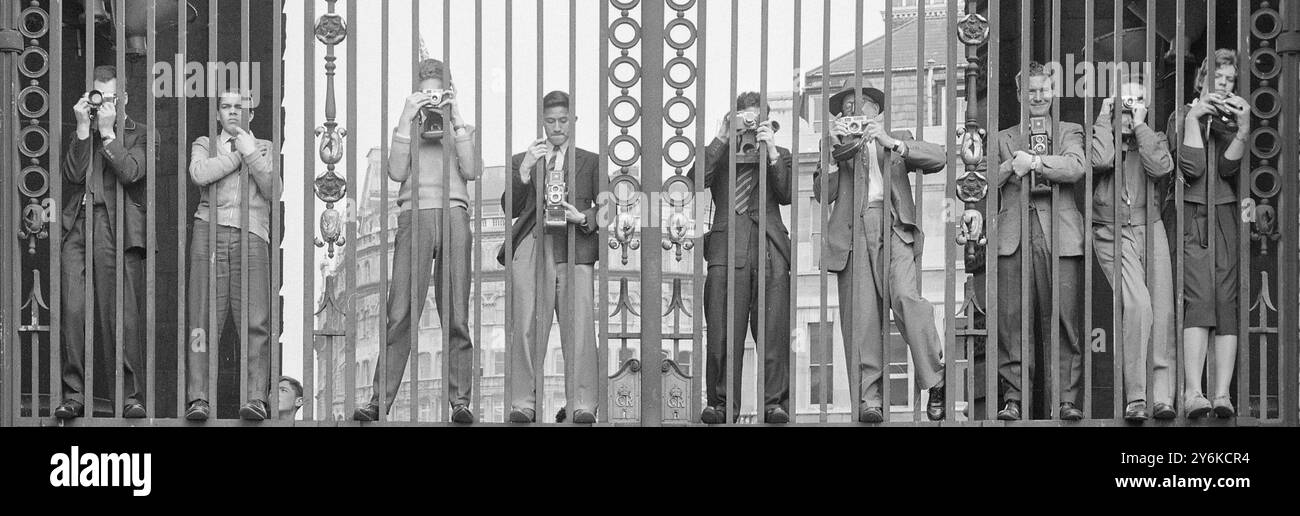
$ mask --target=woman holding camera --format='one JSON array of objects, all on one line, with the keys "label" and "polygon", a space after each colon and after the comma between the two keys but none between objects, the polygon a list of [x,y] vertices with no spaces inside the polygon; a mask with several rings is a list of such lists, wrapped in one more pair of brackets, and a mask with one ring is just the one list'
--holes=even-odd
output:
[{"label": "woman holding camera", "polygon": [[[1197,73],[1196,87],[1200,97],[1176,111],[1168,126],[1170,131],[1182,131],[1182,136],[1175,138],[1178,169],[1184,188],[1183,245],[1181,255],[1184,265],[1184,362],[1185,380],[1184,401],[1188,418],[1195,419],[1207,416],[1212,409],[1218,417],[1232,417],[1236,414],[1228,392],[1236,358],[1238,316],[1238,228],[1237,195],[1234,178],[1240,170],[1250,129],[1250,105],[1233,92],[1238,74],[1237,58],[1233,50],[1219,49],[1203,62]],[[1213,397],[1208,399],[1202,389],[1201,377],[1205,366],[1210,331],[1214,331],[1215,365],[1212,381]],[[1209,159],[1216,159],[1216,167],[1210,168]]]}]

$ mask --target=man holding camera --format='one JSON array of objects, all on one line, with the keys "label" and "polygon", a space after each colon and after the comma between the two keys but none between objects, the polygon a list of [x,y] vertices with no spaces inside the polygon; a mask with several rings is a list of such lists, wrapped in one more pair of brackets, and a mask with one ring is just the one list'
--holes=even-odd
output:
[{"label": "man holding camera", "polygon": [[[414,315],[423,312],[430,280],[429,267],[433,265],[434,295],[443,331],[449,332],[449,383],[452,422],[466,424],[475,421],[469,405],[473,346],[467,326],[472,242],[469,226],[467,182],[477,179],[481,173],[474,147],[474,128],[463,121],[456,106],[450,73],[442,61],[426,58],[417,65],[414,91],[407,99],[394,133],[388,161],[390,179],[401,183],[397,204],[407,208],[399,214],[392,269],[395,287],[388,291],[385,361],[375,369],[373,393],[369,402],[354,411],[353,420],[372,421],[379,420],[380,393],[384,393],[386,414],[397,395],[418,329],[412,323]],[[443,284],[443,267],[449,267],[450,286]],[[413,200],[418,202],[418,211],[410,208]],[[410,286],[416,291],[413,307]],[[448,158],[453,170],[443,168]],[[451,230],[444,235],[444,222]]]},{"label": "man holding camera", "polygon": [[[66,184],[62,221],[64,232],[61,256],[63,401],[54,411],[55,418],[66,419],[84,416],[84,368],[93,365],[85,363],[85,325],[88,287],[93,288],[95,357],[100,364],[111,364],[115,353],[116,310],[122,311],[123,356],[115,358],[123,363],[125,395],[123,418],[145,418],[144,388],[142,312],[139,299],[144,282],[144,262],[146,251],[146,151],[150,128],[126,115],[127,94],[114,66],[104,65],[93,69],[92,88],[75,105],[76,130],[65,155],[62,170]],[[123,261],[122,306],[117,304],[116,266],[119,252]],[[86,271],[85,253],[92,248],[94,271]],[[116,388],[110,388],[104,398],[113,399]],[[116,243],[120,230],[124,246],[120,250]],[[123,217],[115,216],[120,208]]]},{"label": "man holding camera", "polygon": [[[1158,181],[1169,176],[1173,167],[1165,135],[1154,131],[1145,121],[1148,110],[1143,83],[1135,76],[1120,84],[1121,120],[1120,170],[1115,170],[1116,146],[1112,122],[1115,98],[1104,99],[1095,123],[1089,156],[1094,171],[1093,222],[1094,251],[1107,281],[1122,294],[1123,381],[1126,404],[1124,419],[1136,422],[1147,420],[1147,352],[1152,352],[1152,415],[1157,419],[1173,419],[1176,415],[1171,399],[1174,388],[1172,372],[1174,312],[1171,265],[1167,236],[1158,205],[1148,205],[1148,192],[1154,192]],[[1115,278],[1116,242],[1119,246],[1120,281]],[[1146,245],[1148,229],[1154,245],[1149,256]],[[1148,278],[1145,272],[1150,259],[1154,276]],[[1119,203],[1115,203],[1117,188]]]},{"label": "man holding camera", "polygon": [[[1012,421],[1021,419],[1021,367],[1028,367],[1028,378],[1034,383],[1035,356],[1048,357],[1052,325],[1059,325],[1061,346],[1060,363],[1047,365],[1060,368],[1060,419],[1074,421],[1084,416],[1077,403],[1082,376],[1081,315],[1083,240],[1083,220],[1075,199],[1073,184],[1085,176],[1085,160],[1082,126],[1069,122],[1051,120],[1055,79],[1041,64],[1033,62],[1027,71],[1016,74],[1016,84],[1021,102],[1027,104],[1029,120],[999,132],[989,143],[988,164],[999,164],[989,177],[990,186],[1000,188],[998,209],[986,209],[986,213],[997,213],[997,246],[999,375],[1004,402],[997,419]],[[1027,275],[1028,313],[1022,313],[1022,253],[1030,253]],[[1053,282],[1060,293],[1059,321],[1051,320]],[[1021,357],[1022,338],[1032,338],[1028,357]],[[1056,278],[1051,275],[1054,248],[1060,257]],[[1041,402],[1032,417],[1046,416],[1050,407]],[[1022,316],[1029,318],[1030,335],[1021,335]],[[1028,219],[1022,220],[1023,196],[1028,196]],[[1051,193],[1053,184],[1060,188],[1054,207]],[[1022,242],[1022,228],[1028,224],[1029,241]],[[1052,217],[1056,219],[1057,233],[1050,233]],[[1051,399],[1045,394],[1039,401]]]},{"label": "man holding camera", "polygon": [[[826,192],[822,192],[821,169],[814,174],[813,193],[820,202],[833,204],[824,242],[823,266],[837,275],[842,330],[846,347],[846,362],[850,362],[849,344],[857,351],[861,376],[859,422],[878,423],[886,420],[880,391],[885,359],[880,341],[884,301],[882,287],[888,281],[889,305],[896,312],[899,329],[911,350],[920,385],[928,389],[927,417],[933,421],[943,420],[945,394],[940,340],[935,325],[933,305],[919,294],[917,262],[924,238],[916,218],[909,171],[917,170],[924,174],[941,172],[947,163],[944,147],[913,139],[909,131],[886,132],[880,118],[885,106],[885,94],[876,88],[846,89],[829,98],[828,108],[837,118],[831,130],[834,147],[832,154],[837,169],[828,173]],[[884,264],[884,205],[890,210],[890,263]],[[885,192],[883,172],[890,173],[890,190]],[[865,267],[854,268],[855,260],[866,260]]]},{"label": "man holding camera", "polygon": [[[536,421],[536,376],[544,365],[554,316],[560,316],[561,354],[572,367],[572,376],[565,374],[566,391],[573,389],[572,423],[581,424],[596,423],[597,355],[595,330],[594,265],[599,259],[597,207],[599,157],[576,146],[571,137],[577,117],[572,114],[570,95],[561,91],[552,91],[542,98],[544,137],[532,143],[526,151],[514,156],[511,165],[512,196],[507,216],[514,218],[511,265],[515,282],[512,320],[517,324],[510,341],[512,387],[509,423],[530,423]],[[567,253],[570,234],[574,239],[576,255],[571,263]],[[572,159],[575,184],[567,184]],[[538,182],[543,193],[543,205],[538,206]],[[542,224],[541,240],[536,237],[537,224]],[[504,246],[497,259],[505,265]],[[502,206],[508,206],[503,192]]]},{"label": "man holding camera", "polygon": [[[701,420],[707,424],[719,424],[735,420],[739,410],[746,326],[758,336],[758,278],[763,274],[766,288],[763,417],[766,423],[787,423],[790,322],[789,317],[790,237],[781,215],[780,206],[791,204],[791,151],[774,144],[775,122],[765,119],[767,110],[757,92],[746,92],[736,99],[736,114],[723,117],[715,138],[706,149],[702,185],[710,189],[715,209],[711,228],[704,238],[704,257],[708,264],[705,288],[705,315],[708,328],[706,375],[707,407],[702,411]],[[760,159],[767,163],[767,188],[762,199],[759,190]],[[729,290],[734,293],[734,327],[727,328]],[[728,263],[728,232],[734,233],[735,263]],[[727,359],[735,363],[732,385],[726,385]],[[759,251],[762,237],[767,239],[766,263],[759,263]],[[728,285],[727,267],[734,267],[736,285]],[[766,235],[758,235],[760,217],[766,217]],[[687,173],[690,180],[695,181],[699,161]],[[730,179],[731,160],[736,160],[734,184]],[[735,336],[734,347],[727,348],[729,332]],[[732,139],[737,139],[735,147],[742,155],[733,154]],[[735,227],[728,227],[732,216],[735,220]],[[736,198],[734,207],[729,201],[732,195]]]},{"label": "man holding camera", "polygon": [[[228,318],[233,318],[236,325],[242,324],[240,314],[246,308],[248,316],[248,364],[247,401],[239,409],[241,420],[262,421],[270,416],[268,403],[270,327],[270,212],[281,188],[280,178],[275,173],[270,141],[257,139],[246,126],[252,122],[252,113],[244,120],[246,98],[239,90],[230,90],[219,95],[217,121],[222,130],[214,145],[205,134],[192,143],[189,175],[194,184],[201,188],[201,197],[194,216],[190,256],[191,269],[188,300],[190,333],[187,351],[187,421],[206,421],[211,409],[208,401],[210,348],[219,341]],[[213,320],[209,319],[209,299],[215,299]],[[248,292],[243,292],[241,277],[248,274]],[[244,209],[248,216],[247,228],[243,223]],[[246,251],[249,262],[243,262]]]}]

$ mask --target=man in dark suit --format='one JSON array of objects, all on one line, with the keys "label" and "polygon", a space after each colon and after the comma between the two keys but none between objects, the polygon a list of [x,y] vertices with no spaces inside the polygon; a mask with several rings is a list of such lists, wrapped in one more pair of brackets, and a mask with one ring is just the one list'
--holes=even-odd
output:
[{"label": "man in dark suit", "polygon": [[[77,127],[64,158],[62,171],[67,184],[62,217],[64,231],[61,258],[63,401],[53,412],[58,419],[69,419],[84,415],[84,368],[93,365],[85,364],[85,314],[87,298],[93,299],[95,359],[105,369],[102,377],[112,377],[117,311],[122,310],[123,356],[117,357],[123,364],[125,402],[122,416],[129,418],[145,418],[144,388],[142,312],[138,299],[144,283],[143,263],[146,252],[146,149],[150,128],[126,116],[126,84],[119,84],[115,66],[98,66],[93,70],[92,87],[102,95],[102,102],[96,110],[88,92],[74,106]],[[115,275],[118,252],[124,257],[122,305],[117,305]],[[86,271],[85,254],[88,246],[93,249],[93,271]],[[116,388],[96,391],[101,398],[113,399]],[[116,247],[118,231],[122,231],[123,248]],[[93,224],[87,227],[87,214],[92,209]],[[93,288],[93,297],[88,295],[88,287]],[[121,220],[115,215],[121,209]]]},{"label": "man in dark suit", "polygon": [[[929,390],[927,418],[938,421],[944,418],[944,386],[941,344],[935,324],[933,305],[919,294],[917,258],[921,255],[923,236],[915,214],[909,171],[917,170],[926,175],[943,171],[946,157],[943,146],[915,140],[908,131],[886,132],[878,118],[885,106],[885,95],[876,88],[862,88],[858,96],[852,88],[833,95],[827,107],[839,118],[831,132],[836,140],[833,153],[839,171],[830,171],[824,197],[818,169],[812,186],[819,202],[834,203],[824,239],[823,266],[837,275],[842,330],[846,347],[846,363],[851,362],[848,345],[855,346],[859,359],[861,405],[858,420],[874,424],[885,420],[880,389],[885,359],[880,341],[884,300],[883,282],[888,280],[889,306],[896,312],[898,326],[912,353],[919,383]],[[884,205],[890,210],[889,264],[884,263]],[[864,125],[847,120],[849,116],[870,117]],[[890,174],[889,188],[886,192],[882,170]],[[850,128],[857,124],[862,133]]]},{"label": "man in dark suit", "polygon": [[[764,378],[764,420],[768,423],[788,423],[788,389],[790,236],[781,216],[780,206],[789,205],[792,158],[789,150],[777,146],[773,140],[775,130],[771,120],[756,123],[757,160],[766,160],[767,192],[758,191],[761,163],[736,163],[735,183],[730,180],[730,160],[735,159],[731,141],[745,131],[732,122],[737,118],[729,115],[722,120],[716,137],[706,149],[703,186],[709,188],[715,208],[711,229],[704,237],[704,257],[708,264],[705,291],[707,338],[706,388],[708,406],[702,411],[701,420],[708,424],[725,423],[730,413],[733,422],[738,414],[746,327],[758,336],[758,275],[766,277]],[[736,102],[737,115],[757,120],[767,117],[759,93],[749,92],[740,95]],[[734,292],[734,327],[727,328],[729,290]],[[728,264],[728,231],[734,234],[735,262]],[[726,385],[727,358],[733,360],[735,373],[730,386]],[[760,238],[767,238],[766,263],[759,263]],[[734,267],[736,285],[728,285],[727,266]],[[759,217],[766,217],[766,235],[759,235]],[[728,332],[735,332],[734,348],[727,348]],[[698,160],[687,175],[695,181]],[[729,227],[729,219],[735,216],[735,227]],[[736,203],[734,207],[729,203],[733,191]]]},{"label": "man in dark suit", "polygon": [[[1050,120],[1054,96],[1054,78],[1039,63],[1032,63],[1027,73],[1017,74],[1016,82],[1021,101],[1027,103],[1030,119],[1002,131],[990,142],[988,162],[1000,164],[989,178],[990,185],[999,188],[997,249],[999,374],[1004,401],[998,420],[1021,420],[1021,366],[1028,367],[1031,381],[1034,377],[1034,355],[1048,356],[1052,324],[1060,324],[1060,363],[1061,401],[1058,415],[1064,420],[1078,420],[1084,416],[1077,403],[1082,373],[1081,318],[1083,239],[1083,220],[1075,199],[1074,184],[1084,176],[1086,166],[1082,127],[1074,123]],[[1028,313],[1021,314],[1021,251],[1030,252]],[[1051,321],[1051,289],[1054,282],[1060,293],[1060,321]],[[1025,188],[1029,188],[1028,220],[1021,221],[1021,203]],[[1051,277],[1053,245],[1060,254],[1058,276]],[[1029,357],[1021,357],[1021,338],[1032,338]],[[1030,318],[1031,335],[1021,335],[1021,316]],[[1052,206],[1051,187],[1054,183],[1061,187],[1056,206]],[[1029,224],[1029,242],[1021,242],[1022,224]],[[1050,408],[1041,403],[1035,412],[1045,415]],[[1052,216],[1057,222],[1057,235],[1050,234]]]},{"label": "man in dark suit", "polygon": [[[597,208],[599,159],[595,154],[576,147],[570,138],[577,117],[571,113],[570,97],[566,92],[554,91],[542,98],[545,137],[533,143],[525,152],[515,155],[511,164],[512,196],[507,216],[514,218],[511,266],[515,283],[512,319],[517,323],[510,342],[512,388],[509,422],[528,423],[536,421],[536,376],[543,366],[554,315],[560,316],[561,351],[566,363],[572,364],[572,376],[566,374],[565,387],[573,392],[572,422],[578,425],[596,423],[597,357],[594,308],[594,265],[599,258]],[[543,192],[562,195],[556,203],[538,206],[536,182],[543,181]],[[567,254],[570,237],[574,242],[576,255],[571,265]],[[539,219],[544,220],[540,242],[535,229]],[[575,184],[567,184],[572,162]],[[504,247],[497,258],[505,266]],[[502,206],[507,204],[503,193]]]}]

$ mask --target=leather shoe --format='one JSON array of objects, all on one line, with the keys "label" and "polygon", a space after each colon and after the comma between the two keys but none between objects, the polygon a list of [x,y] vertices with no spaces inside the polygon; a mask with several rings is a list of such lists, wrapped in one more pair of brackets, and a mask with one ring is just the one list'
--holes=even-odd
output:
[{"label": "leather shoe", "polygon": [[1128,403],[1124,412],[1124,419],[1131,422],[1141,422],[1148,419],[1147,407],[1144,400],[1139,400]]},{"label": "leather shoe", "polygon": [[596,416],[590,411],[579,409],[574,411],[573,424],[592,424],[596,423]]},{"label": "leather shoe", "polygon": [[474,417],[472,411],[464,404],[457,404],[452,406],[451,421],[460,424],[470,424],[474,423]]},{"label": "leather shoe", "polygon": [[351,418],[355,421],[368,422],[378,421],[379,417],[379,410],[376,403],[367,403],[366,405],[356,408]]},{"label": "leather shoe", "polygon": [[936,386],[928,389],[929,396],[927,406],[927,418],[932,421],[942,421],[945,417],[945,390],[944,386]]},{"label": "leather shoe", "polygon": [[251,400],[239,408],[239,415],[241,419],[249,421],[262,421],[266,419],[268,415],[267,407],[265,401],[261,400]]},{"label": "leather shoe", "polygon": [[144,405],[134,400],[129,400],[124,406],[122,414],[124,418],[135,419],[141,419],[147,416]]},{"label": "leather shoe", "polygon": [[1153,407],[1152,416],[1158,420],[1167,420],[1176,418],[1177,412],[1170,404],[1163,402],[1156,402]]},{"label": "leather shoe", "polygon": [[711,425],[726,423],[726,413],[725,408],[718,406],[719,407],[709,406],[702,411],[700,418],[703,423]]},{"label": "leather shoe", "polygon": [[535,413],[534,409],[530,409],[524,408],[525,409],[513,408],[510,413],[508,419],[509,423],[517,423],[524,424],[533,423],[535,420]]},{"label": "leather shoe", "polygon": [[83,416],[84,408],[82,403],[76,400],[70,399],[65,399],[54,411],[54,416],[59,419],[70,419]]},{"label": "leather shoe", "polygon": [[997,414],[997,419],[1005,421],[1016,421],[1021,419],[1021,413],[1020,402],[1017,400],[1007,400],[1005,403],[1003,408]]},{"label": "leather shoe", "polygon": [[1216,416],[1220,418],[1231,418],[1235,416],[1235,409],[1229,397],[1226,396],[1215,397],[1213,404],[1213,410]]},{"label": "leather shoe", "polygon": [[200,422],[205,421],[209,418],[210,406],[206,400],[198,399],[190,402],[185,414],[185,420]]},{"label": "leather shoe", "polygon": [[1189,419],[1199,419],[1208,415],[1211,410],[1211,405],[1208,399],[1198,392],[1197,394],[1186,401],[1187,405],[1187,412],[1186,417]]},{"label": "leather shoe", "polygon": [[567,407],[561,407],[557,412],[555,416],[555,423],[563,423],[567,418]]},{"label": "leather shoe", "polygon": [[882,407],[871,406],[862,409],[859,415],[859,422],[864,423],[880,423],[884,422],[884,417]]},{"label": "leather shoe", "polygon": [[1073,402],[1062,402],[1060,405],[1060,419],[1067,421],[1078,421],[1083,419],[1084,415],[1083,411],[1077,407]]},{"label": "leather shoe", "polygon": [[789,422],[789,416],[783,408],[779,407],[773,407],[775,408],[768,409],[765,414],[765,422],[768,424],[785,424]]}]

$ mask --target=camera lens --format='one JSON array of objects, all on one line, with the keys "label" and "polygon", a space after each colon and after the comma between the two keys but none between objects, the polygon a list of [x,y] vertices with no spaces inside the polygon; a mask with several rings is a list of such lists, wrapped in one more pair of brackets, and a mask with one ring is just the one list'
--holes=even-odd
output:
[{"label": "camera lens", "polygon": [[103,104],[103,93],[97,90],[93,90],[88,93],[87,98],[87,102],[92,106],[97,107]]}]

